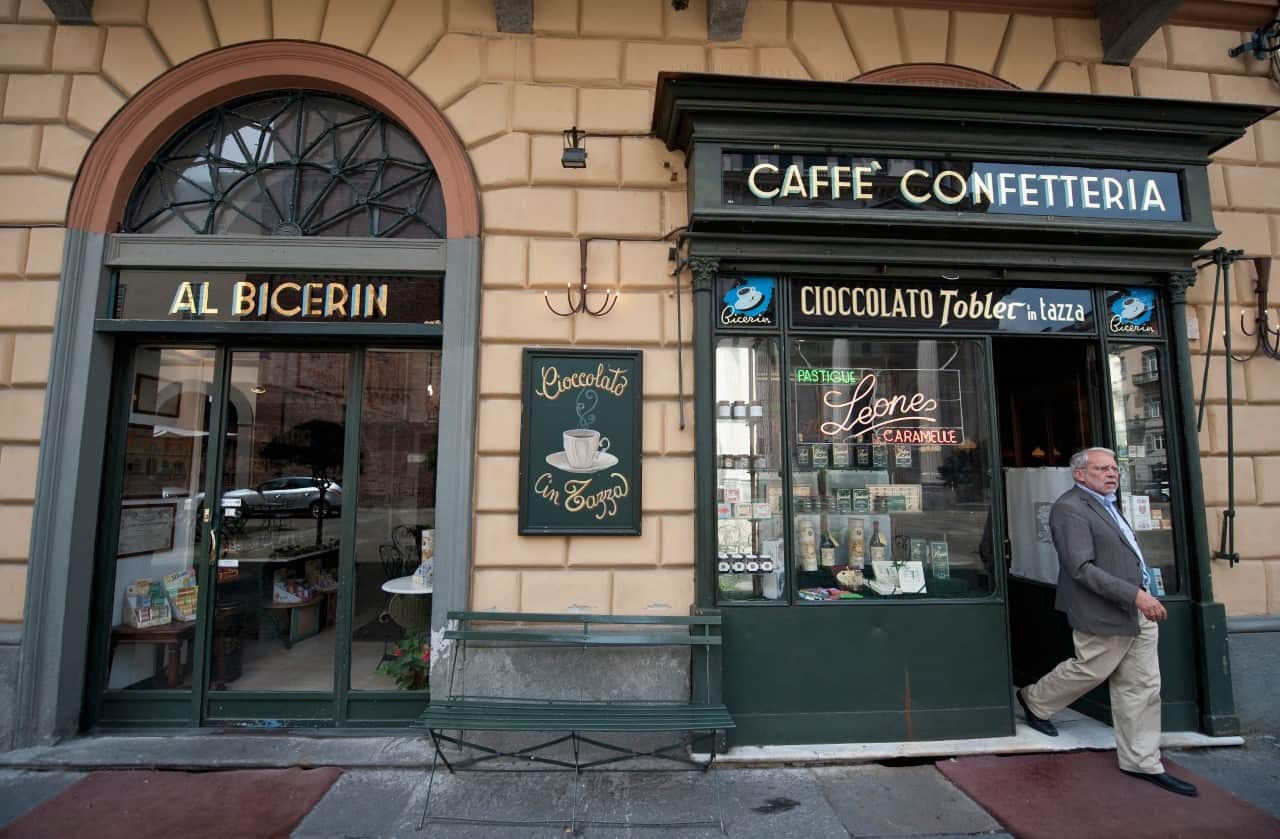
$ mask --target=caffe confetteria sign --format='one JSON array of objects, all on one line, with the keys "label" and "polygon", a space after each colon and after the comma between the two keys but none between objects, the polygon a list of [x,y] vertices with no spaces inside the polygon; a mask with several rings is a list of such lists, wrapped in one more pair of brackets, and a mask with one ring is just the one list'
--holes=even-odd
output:
[{"label": "caffe confetteria sign", "polygon": [[791,317],[794,327],[837,327],[847,329],[918,329],[951,331],[968,330],[1031,333],[1092,333],[1096,330],[1091,292],[1087,290],[1016,287],[993,288],[967,284],[932,286],[826,281],[796,281],[791,284]]},{"label": "caffe confetteria sign", "polygon": [[642,353],[635,351],[527,349],[523,359],[521,460],[519,482],[519,533],[526,535],[575,534],[639,535],[641,524],[641,440]]},{"label": "caffe confetteria sign", "polygon": [[999,214],[1083,217],[1156,221],[1181,221],[1183,217],[1179,180],[1173,172],[954,160],[883,159],[841,155],[729,153],[723,156],[723,199],[726,205],[766,205],[776,207],[815,207],[860,209],[936,210]]}]

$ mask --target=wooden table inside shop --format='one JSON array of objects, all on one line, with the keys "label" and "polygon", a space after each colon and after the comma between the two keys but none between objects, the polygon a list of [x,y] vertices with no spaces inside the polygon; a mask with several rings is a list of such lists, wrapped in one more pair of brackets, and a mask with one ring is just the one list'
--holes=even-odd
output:
[{"label": "wooden table inside shop", "polygon": [[114,626],[111,631],[109,659],[113,659],[117,645],[123,644],[148,644],[155,646],[155,675],[164,679],[164,687],[177,688],[180,684],[182,673],[182,649],[194,639],[195,621],[172,621],[166,624],[143,628],[120,625]]},{"label": "wooden table inside shop", "polygon": [[[318,594],[302,602],[282,603],[266,600],[259,604],[260,611],[270,620],[285,648],[290,649],[295,641],[294,610],[304,609],[317,606],[324,601],[324,594]],[[311,632],[304,636],[300,636],[295,640],[303,640],[317,633]],[[317,631],[322,621],[321,616],[317,613],[316,620]]]}]

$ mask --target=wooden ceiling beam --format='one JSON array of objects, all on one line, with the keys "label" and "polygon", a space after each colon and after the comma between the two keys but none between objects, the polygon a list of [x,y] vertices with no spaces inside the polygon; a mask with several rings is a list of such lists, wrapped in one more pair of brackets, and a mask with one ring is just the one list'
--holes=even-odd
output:
[{"label": "wooden ceiling beam", "polygon": [[494,0],[498,32],[519,33],[527,34],[533,32],[533,0]]},{"label": "wooden ceiling beam", "polygon": [[734,41],[741,37],[746,8],[749,0],[707,0],[707,22],[709,39],[713,41]]},{"label": "wooden ceiling beam", "polygon": [[89,25],[93,24],[92,13],[93,0],[44,0],[45,4],[54,15],[60,25]]},{"label": "wooden ceiling beam", "polygon": [[1182,4],[1182,0],[1097,0],[1096,9],[1101,32],[1103,48],[1103,61],[1108,64],[1119,65],[1128,65],[1139,51]]}]

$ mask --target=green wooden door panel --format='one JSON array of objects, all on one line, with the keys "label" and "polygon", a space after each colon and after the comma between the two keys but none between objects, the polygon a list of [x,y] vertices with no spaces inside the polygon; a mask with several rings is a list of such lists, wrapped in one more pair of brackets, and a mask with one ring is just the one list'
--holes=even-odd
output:
[{"label": "green wooden door panel", "polygon": [[848,605],[724,610],[725,702],[740,725],[730,743],[866,742],[1009,735],[1013,730],[1004,604],[993,603]]}]

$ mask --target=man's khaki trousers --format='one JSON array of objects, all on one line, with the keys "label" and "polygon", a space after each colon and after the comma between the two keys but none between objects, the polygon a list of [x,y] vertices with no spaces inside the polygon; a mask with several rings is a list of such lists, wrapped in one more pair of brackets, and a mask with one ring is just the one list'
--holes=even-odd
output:
[{"label": "man's khaki trousers", "polygon": [[1161,729],[1160,675],[1158,657],[1158,625],[1139,614],[1139,633],[1137,637],[1097,635],[1074,631],[1075,657],[1064,661],[1034,684],[1022,689],[1023,698],[1032,713],[1046,719],[1069,705],[1108,678],[1119,765],[1122,770],[1145,773],[1163,773],[1159,746]]}]

